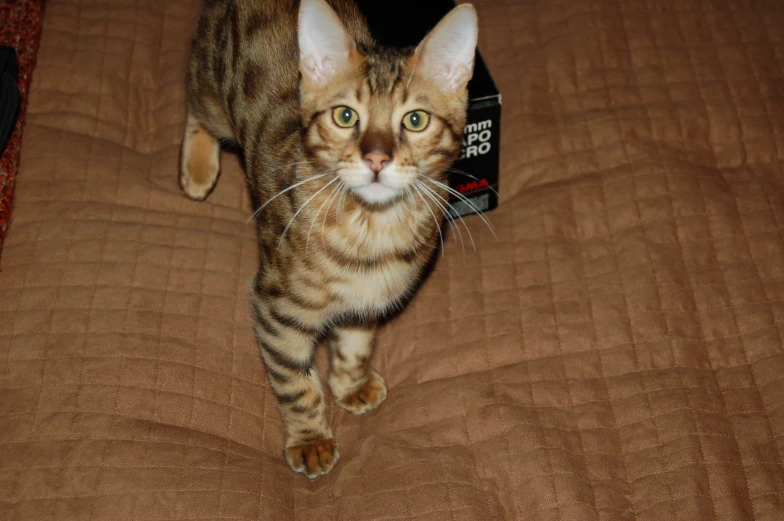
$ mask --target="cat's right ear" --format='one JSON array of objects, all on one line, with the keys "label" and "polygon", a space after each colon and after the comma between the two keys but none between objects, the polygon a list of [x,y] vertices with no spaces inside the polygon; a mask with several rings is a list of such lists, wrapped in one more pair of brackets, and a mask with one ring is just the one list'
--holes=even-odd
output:
[{"label": "cat's right ear", "polygon": [[347,72],[350,68],[350,58],[356,47],[355,43],[334,10],[323,0],[302,0],[300,5],[298,23],[298,37],[300,56],[300,69],[305,80],[317,85],[326,85],[329,80],[342,73]]}]

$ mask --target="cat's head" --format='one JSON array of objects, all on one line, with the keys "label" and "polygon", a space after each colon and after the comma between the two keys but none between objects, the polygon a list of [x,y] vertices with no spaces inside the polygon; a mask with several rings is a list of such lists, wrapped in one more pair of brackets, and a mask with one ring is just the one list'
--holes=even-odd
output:
[{"label": "cat's head", "polygon": [[427,177],[438,179],[459,153],[466,114],[467,84],[472,76],[477,38],[477,16],[473,7],[466,4],[455,8],[430,32],[416,49],[404,50],[358,46],[330,6],[323,0],[301,0],[298,33],[301,72],[300,99],[304,127],[304,151],[321,171],[332,170],[359,200],[370,205],[385,205],[401,199]]}]

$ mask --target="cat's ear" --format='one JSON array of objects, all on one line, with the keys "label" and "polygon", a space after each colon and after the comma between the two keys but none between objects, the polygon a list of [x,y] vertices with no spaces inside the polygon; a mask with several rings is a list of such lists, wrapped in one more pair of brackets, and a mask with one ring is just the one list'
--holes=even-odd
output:
[{"label": "cat's ear", "polygon": [[416,50],[416,65],[418,73],[431,79],[441,88],[447,91],[457,91],[465,88],[473,74],[474,62],[478,33],[478,22],[476,10],[469,4],[462,4],[448,13],[425,38]]},{"label": "cat's ear", "polygon": [[348,70],[350,66],[350,58],[356,47],[355,43],[334,10],[323,0],[302,0],[300,5],[298,23],[298,37],[300,56],[300,69],[304,78],[317,85],[324,85],[335,76]]}]

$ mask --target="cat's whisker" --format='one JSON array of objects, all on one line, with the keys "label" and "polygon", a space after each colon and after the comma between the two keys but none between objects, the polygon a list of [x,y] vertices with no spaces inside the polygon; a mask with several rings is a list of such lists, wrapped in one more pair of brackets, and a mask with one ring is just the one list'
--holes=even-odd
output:
[{"label": "cat's whisker", "polygon": [[409,200],[413,199],[413,195],[414,195],[411,184],[404,187],[405,196],[404,200]]},{"label": "cat's whisker", "polygon": [[[450,218],[449,213],[448,215],[447,207],[452,209],[456,213],[458,217],[461,221],[468,235],[472,245],[473,250],[476,251],[476,246],[474,241],[470,230],[465,222],[448,200],[444,198],[434,190],[426,185],[422,184],[422,186],[441,201],[443,202],[442,208],[450,222],[454,222],[454,219]],[[459,225],[455,225],[456,230],[460,233],[461,239],[464,242],[462,235],[460,231]],[[463,247],[464,252],[466,247]]]},{"label": "cat's whisker", "polygon": [[492,226],[484,214],[485,213],[478,208],[466,197],[461,194],[456,190],[443,183],[424,176],[419,177],[423,177],[431,183],[444,189],[474,210],[483,221],[496,239],[499,240]]},{"label": "cat's whisker", "polygon": [[308,231],[306,242],[306,250],[309,245],[309,240],[314,226],[316,222],[321,211],[332,196],[335,192],[337,185],[331,189],[330,195],[329,195],[319,207],[316,213],[311,220],[311,224]]},{"label": "cat's whisker", "polygon": [[[481,181],[481,179],[462,170],[452,167],[445,169],[449,172],[451,172],[468,177],[477,181]],[[493,192],[496,196],[500,198],[500,194],[492,187],[488,185],[487,188]]]},{"label": "cat's whisker", "polygon": [[[401,206],[403,209],[403,224],[409,224],[408,229],[410,233],[411,240],[415,242],[419,240],[418,234],[419,230],[419,217],[415,220],[406,218],[408,214],[406,211],[407,207],[402,204],[405,203],[410,203],[414,204],[416,210],[416,201],[414,201],[415,192],[414,191],[415,187],[411,184],[410,184],[403,187],[404,195],[401,199]],[[400,214],[397,213],[398,220],[400,220]],[[438,221],[434,222],[438,227]],[[443,246],[443,239],[440,240]]]},{"label": "cat's whisker", "polygon": [[[433,194],[447,206],[447,207],[452,209],[457,217],[461,222],[467,233],[471,242],[473,250],[476,251],[476,246],[470,229],[464,219],[449,201],[433,190]],[[450,220],[454,222],[454,218],[450,216]]]},{"label": "cat's whisker", "polygon": [[465,255],[465,242],[459,227],[449,218],[449,213],[446,207],[435,198],[433,196],[433,190],[419,181],[414,181],[422,191],[422,193],[430,199],[439,209],[439,210],[450,227],[453,233],[455,244],[458,244],[458,238],[462,249]]},{"label": "cat's whisker", "polygon": [[[325,226],[327,217],[330,209],[334,201],[329,203],[329,204],[323,218],[321,231],[322,243],[323,246],[326,250],[325,230]],[[327,201],[331,201],[333,196],[339,194],[341,191],[335,191],[338,186],[342,188],[343,184],[339,183],[336,187],[334,187],[330,195],[327,199]]]},{"label": "cat's whisker", "polygon": [[335,168],[336,169],[330,169],[310,177],[295,184],[281,191],[272,197],[252,213],[246,222],[247,224],[254,219],[266,207],[274,200],[284,194],[304,184],[327,176],[339,169]]},{"label": "cat's whisker", "polygon": [[441,248],[442,256],[443,257],[445,253],[444,249],[444,245],[443,236],[441,229],[441,224],[435,216],[435,214],[429,204],[425,200],[421,193],[421,192],[416,183],[410,185],[421,200],[430,213],[437,228],[439,236]]},{"label": "cat's whisker", "polygon": [[344,184],[343,186],[343,190],[340,197],[338,205],[339,205],[339,209],[338,212],[339,214],[343,212],[344,208],[344,203],[345,197],[348,193],[350,191],[350,187],[349,186]]},{"label": "cat's whisker", "polygon": [[335,177],[328,183],[309,198],[305,201],[295,213],[288,223],[281,235],[279,242],[278,248],[281,247],[284,239],[288,230],[293,222],[303,209],[317,196],[331,185],[337,181],[339,181],[339,177]]},{"label": "cat's whisker", "polygon": [[434,191],[419,181],[414,181],[423,191],[426,196],[436,204],[453,233],[456,245],[459,237],[460,243],[464,253],[465,253],[465,248],[464,239],[459,228],[450,217],[447,208],[431,195]]}]

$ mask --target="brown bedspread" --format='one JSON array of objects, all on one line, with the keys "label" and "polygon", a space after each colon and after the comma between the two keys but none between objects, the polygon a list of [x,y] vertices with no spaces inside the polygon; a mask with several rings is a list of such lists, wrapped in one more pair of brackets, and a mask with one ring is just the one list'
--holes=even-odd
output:
[{"label": "brown bedspread", "polygon": [[504,96],[501,208],[489,215],[500,239],[496,242],[477,217],[466,219],[479,247],[464,254],[454,241],[410,309],[384,329],[375,364],[390,384],[390,398],[376,413],[356,418],[332,406],[330,416],[342,446],[342,460],[329,476],[312,482],[291,472],[281,458],[282,428],[252,336],[246,291],[256,263],[250,208],[236,158],[227,156],[222,182],[205,204],[185,200],[176,183],[177,156],[183,120],[182,64],[198,0],[53,0],[49,3],[28,116],[16,210],[0,271],[0,520],[100,521],[197,519],[290,520],[781,520],[784,485],[784,170],[784,3],[773,0],[485,0],[477,2],[482,24],[481,48]]}]

